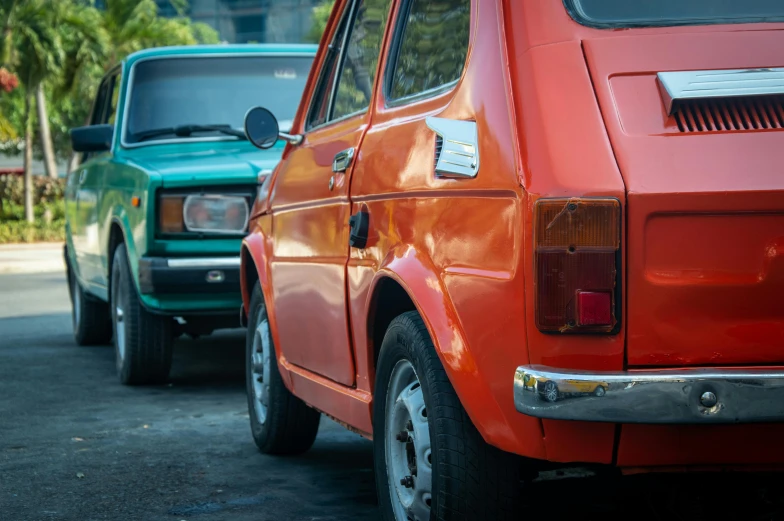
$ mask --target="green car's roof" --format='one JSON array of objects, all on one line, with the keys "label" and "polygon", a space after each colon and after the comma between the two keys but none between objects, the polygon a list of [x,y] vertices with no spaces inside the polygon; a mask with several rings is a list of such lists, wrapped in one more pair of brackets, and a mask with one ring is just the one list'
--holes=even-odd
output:
[{"label": "green car's roof", "polygon": [[164,47],[150,48],[136,52],[127,57],[126,64],[130,65],[139,60],[151,57],[196,55],[247,54],[298,54],[315,55],[319,46],[308,44],[221,44],[217,45],[201,45]]}]

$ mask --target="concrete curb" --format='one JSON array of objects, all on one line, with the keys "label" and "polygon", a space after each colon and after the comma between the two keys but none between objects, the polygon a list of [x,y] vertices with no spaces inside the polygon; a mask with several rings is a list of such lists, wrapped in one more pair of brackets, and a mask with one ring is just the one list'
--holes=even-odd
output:
[{"label": "concrete curb", "polygon": [[63,243],[32,243],[28,244],[12,244],[0,245],[0,274],[23,274],[57,272],[62,272],[66,269],[63,257]]}]

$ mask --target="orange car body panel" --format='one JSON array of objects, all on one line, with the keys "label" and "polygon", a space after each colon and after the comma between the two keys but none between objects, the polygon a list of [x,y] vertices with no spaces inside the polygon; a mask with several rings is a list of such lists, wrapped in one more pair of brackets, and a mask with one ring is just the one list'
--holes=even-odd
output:
[{"label": "orange car body panel", "polygon": [[[423,318],[458,396],[486,441],[506,451],[550,461],[616,464],[624,467],[733,466],[784,463],[784,452],[774,449],[781,426],[649,426],[541,420],[517,413],[513,404],[512,377],[516,366],[527,363],[574,369],[597,370],[744,364],[784,364],[784,322],[775,311],[784,282],[784,185],[780,171],[784,132],[756,132],[692,136],[680,133],[665,113],[653,77],[657,71],[784,66],[784,24],[655,28],[612,31],[583,27],[572,20],[560,0],[474,2],[468,63],[454,90],[397,108],[386,105],[378,78],[368,113],[304,133],[304,118],[325,56],[323,43],[292,129],[306,137],[300,146],[288,146],[271,182],[269,201],[257,201],[250,233],[243,246],[243,292],[248,309],[247,266],[254,267],[263,288],[284,383],[299,397],[367,437],[372,437],[372,395],[375,374],[372,323],[383,281],[392,280],[406,291]],[[624,217],[621,242],[622,310],[620,333],[610,335],[545,335],[536,328],[532,236],[533,206],[540,197],[610,196],[619,199]],[[427,116],[477,121],[481,167],[476,179],[440,179],[433,172],[434,133],[424,124]],[[362,210],[371,215],[367,248],[348,248],[348,216]],[[337,179],[335,192],[326,192],[334,154],[351,146],[358,151],[350,171]],[[323,38],[330,39],[345,0],[338,2]],[[390,36],[386,33],[376,76],[382,79]],[[731,314],[732,301],[751,302],[745,314]],[[393,0],[389,26],[394,22],[400,2]],[[753,448],[742,439],[764,440]]]}]

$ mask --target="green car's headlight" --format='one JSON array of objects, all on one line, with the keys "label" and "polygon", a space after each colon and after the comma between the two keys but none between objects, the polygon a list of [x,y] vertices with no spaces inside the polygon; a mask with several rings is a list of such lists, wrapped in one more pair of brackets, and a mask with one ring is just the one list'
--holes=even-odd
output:
[{"label": "green car's headlight", "polygon": [[247,228],[249,215],[249,207],[246,199],[240,196],[220,195],[194,195],[186,196],[183,206],[183,216],[185,227],[188,231],[194,232],[235,234],[244,232]]}]

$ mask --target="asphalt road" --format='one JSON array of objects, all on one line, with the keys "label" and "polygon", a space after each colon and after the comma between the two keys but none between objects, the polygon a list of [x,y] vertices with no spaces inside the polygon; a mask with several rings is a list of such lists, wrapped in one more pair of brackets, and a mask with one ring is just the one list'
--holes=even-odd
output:
[{"label": "asphalt road", "polygon": [[[119,385],[114,372],[114,356],[111,347],[78,348],[72,342],[69,305],[64,277],[58,274],[0,275],[0,521],[74,520],[153,521],[378,520],[373,480],[371,443],[325,419],[313,449],[301,458],[279,458],[260,455],[250,438],[243,382],[244,331],[223,332],[207,339],[178,341],[170,385],[135,389]],[[530,507],[519,518],[592,520],[637,519],[699,520],[704,519],[784,520],[784,494],[778,477],[754,474],[636,476],[625,478],[600,477],[572,479],[550,472],[544,480],[529,487]]]},{"label": "asphalt road", "polygon": [[115,375],[112,347],[79,348],[72,341],[69,302],[64,276],[58,274],[0,275],[0,521],[75,520],[175,521],[188,518],[207,521],[318,520],[375,520],[377,512],[372,470],[371,443],[329,421],[323,421],[313,450],[299,458],[278,458],[260,455],[250,437],[243,374],[244,330],[230,331],[195,341],[182,339],[177,343],[170,385],[155,387],[121,387]]}]

